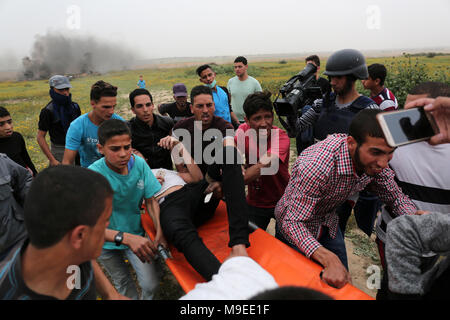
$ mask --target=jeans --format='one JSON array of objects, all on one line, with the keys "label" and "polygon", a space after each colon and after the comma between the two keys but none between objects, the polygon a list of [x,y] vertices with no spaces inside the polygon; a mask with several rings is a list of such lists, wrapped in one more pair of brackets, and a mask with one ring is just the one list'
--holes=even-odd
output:
[{"label": "jeans", "polygon": [[[344,266],[348,271],[348,262],[345,243],[341,230],[337,227],[337,233],[334,239],[329,235],[329,231],[328,227],[322,226],[323,230],[321,235],[319,239],[317,239],[320,244],[325,248],[336,254]],[[287,241],[283,236],[279,230],[278,225],[276,225],[276,233],[275,237],[278,239],[304,255],[305,255],[299,248],[292,244]]]},{"label": "jeans", "polygon": [[[208,203],[204,203],[205,196],[204,192],[209,183],[204,180],[196,183],[191,183],[165,197],[160,206],[160,221],[163,232],[167,240],[183,253],[186,259],[199,274],[209,281],[219,270],[221,263],[205,245],[197,233],[197,227],[209,220],[214,214],[220,200],[212,197]],[[231,163],[208,165],[208,175],[216,180],[221,179],[223,192],[226,200],[227,206],[230,242],[228,243],[229,247],[240,244],[249,246],[248,207],[245,197],[245,192],[241,166],[236,161]]]},{"label": "jeans", "polygon": [[[357,224],[360,229],[370,237],[373,231],[374,226],[377,213],[381,208],[382,203],[376,195],[364,190],[360,192],[358,199],[354,208],[355,219]],[[346,226],[352,210],[352,206],[347,201],[337,208],[336,212],[339,217],[339,227],[344,235],[345,233]]]},{"label": "jeans", "polygon": [[275,218],[274,213],[275,208],[264,208],[256,207],[249,205],[249,221],[250,221],[254,223],[260,228],[264,230],[266,230],[268,225],[270,222],[271,218]]},{"label": "jeans", "polygon": [[[158,273],[155,266],[156,262],[144,263],[129,249],[121,250],[113,250],[103,249],[98,261],[106,270],[109,275],[110,276],[115,287],[120,294],[135,300],[152,300],[159,283]],[[142,292],[140,297],[139,297],[136,285],[130,272],[129,266],[125,263],[124,259],[128,259],[136,273],[138,283]]]}]

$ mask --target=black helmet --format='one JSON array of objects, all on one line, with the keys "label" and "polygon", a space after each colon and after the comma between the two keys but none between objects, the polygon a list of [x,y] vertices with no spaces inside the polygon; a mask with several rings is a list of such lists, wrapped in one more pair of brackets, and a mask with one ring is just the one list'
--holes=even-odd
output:
[{"label": "black helmet", "polygon": [[357,50],[353,49],[344,49],[334,52],[328,59],[326,65],[326,70],[324,74],[329,76],[333,76],[354,75],[358,79],[368,79],[368,71],[365,59],[362,53]]}]

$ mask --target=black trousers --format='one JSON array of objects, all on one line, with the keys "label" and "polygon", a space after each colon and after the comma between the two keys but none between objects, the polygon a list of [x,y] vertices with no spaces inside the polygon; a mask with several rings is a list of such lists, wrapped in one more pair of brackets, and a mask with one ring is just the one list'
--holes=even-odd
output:
[{"label": "black trousers", "polygon": [[[197,183],[188,184],[167,196],[160,206],[160,220],[162,229],[166,239],[174,245],[178,250],[184,254],[187,260],[199,274],[209,281],[213,275],[217,273],[221,263],[205,245],[197,233],[197,227],[209,220],[214,214],[220,200],[213,197],[208,203],[204,203],[205,196],[204,192],[208,185],[208,181],[204,180]],[[238,162],[220,164],[220,160],[218,164],[213,164],[208,167],[208,171],[215,179],[221,171],[222,187],[227,206],[230,242],[228,243],[229,247],[240,244],[249,246],[248,207],[245,196],[244,182],[241,168]]]}]

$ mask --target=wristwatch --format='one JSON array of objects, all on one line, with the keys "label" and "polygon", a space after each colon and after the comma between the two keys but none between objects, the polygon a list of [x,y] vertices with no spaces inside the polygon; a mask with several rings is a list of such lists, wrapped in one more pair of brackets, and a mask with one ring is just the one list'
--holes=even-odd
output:
[{"label": "wristwatch", "polygon": [[116,246],[120,246],[122,244],[123,238],[123,233],[124,232],[120,231],[115,235],[114,239]]}]

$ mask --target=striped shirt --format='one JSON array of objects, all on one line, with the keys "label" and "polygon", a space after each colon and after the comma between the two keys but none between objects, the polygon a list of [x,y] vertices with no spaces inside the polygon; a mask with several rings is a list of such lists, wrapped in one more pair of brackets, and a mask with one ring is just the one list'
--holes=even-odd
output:
[{"label": "striped shirt", "polygon": [[364,173],[359,177],[354,171],[352,159],[349,152],[346,134],[333,134],[324,140],[308,148],[301,153],[294,164],[289,182],[284,194],[275,208],[275,216],[282,235],[291,243],[296,246],[309,257],[321,246],[319,240],[323,226],[328,226],[331,238],[336,238],[338,223],[338,217],[336,213],[336,208],[352,195],[368,186],[379,196],[382,201],[391,205],[396,215],[411,214],[415,213],[416,208],[411,200],[403,193],[394,180],[394,173],[390,168],[386,168],[380,173],[370,177]]},{"label": "striped shirt", "polygon": [[[14,247],[0,264],[0,300],[56,300],[55,297],[43,295],[35,292],[28,288],[23,279],[21,267],[21,257],[25,250],[28,244],[28,240]],[[94,275],[90,260],[78,266],[80,278],[79,287],[77,289],[77,282],[75,278],[76,274],[74,270],[68,268],[67,275],[68,280],[67,283],[73,283],[69,281],[72,277],[73,279],[74,288],[66,299],[67,300],[96,300],[96,295]]]},{"label": "striped shirt", "polygon": [[392,111],[398,109],[398,103],[396,98],[392,92],[389,89],[385,88],[376,96],[371,96],[371,99],[374,100],[379,107],[382,111]]},{"label": "striped shirt", "polygon": [[[398,182],[404,193],[408,195],[417,207],[418,209],[433,212],[438,212],[446,214],[450,214],[450,168],[448,164],[450,157],[450,144],[444,144],[433,146],[425,141],[399,147],[395,152],[393,157],[389,164],[394,171]],[[385,242],[386,225],[393,219],[386,208],[387,207],[383,207],[381,217],[377,221],[376,229],[378,238],[383,242]]]}]

